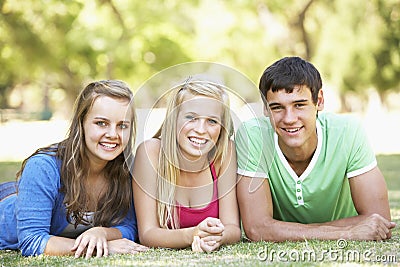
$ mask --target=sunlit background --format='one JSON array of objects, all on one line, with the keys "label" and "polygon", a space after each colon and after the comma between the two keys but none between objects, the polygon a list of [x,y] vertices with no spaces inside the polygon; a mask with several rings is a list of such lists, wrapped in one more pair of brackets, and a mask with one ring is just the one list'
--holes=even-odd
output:
[{"label": "sunlit background", "polygon": [[[73,1],[45,0],[0,0],[0,161],[20,161],[40,146],[60,141],[65,135],[73,103],[79,91],[90,81],[101,79],[118,79],[126,81],[135,92],[154,75],[174,65],[189,62],[214,62],[228,66],[241,73],[256,84],[265,67],[281,57],[295,55],[311,61],[320,71],[323,78],[327,111],[352,112],[363,120],[376,153],[381,154],[400,153],[400,61],[400,2],[396,0],[287,0],[252,1],[248,0],[164,0],[131,1],[127,0],[83,0]],[[152,87],[146,89],[150,97],[137,100],[143,104],[158,96]],[[257,91],[243,96],[247,102],[259,102]]]}]

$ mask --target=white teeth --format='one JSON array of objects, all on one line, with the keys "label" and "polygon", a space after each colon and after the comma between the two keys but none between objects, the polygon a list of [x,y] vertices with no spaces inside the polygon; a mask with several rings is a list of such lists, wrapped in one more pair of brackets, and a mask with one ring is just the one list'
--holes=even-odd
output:
[{"label": "white teeth", "polygon": [[297,129],[285,129],[287,132],[292,133],[296,132],[300,130],[300,128],[295,128]]},{"label": "white teeth", "polygon": [[190,137],[189,139],[190,141],[195,143],[198,144],[205,144],[206,142],[206,140],[204,139],[199,139],[194,137]]},{"label": "white teeth", "polygon": [[112,144],[102,143],[102,145],[108,148],[114,148],[118,145],[116,144]]}]

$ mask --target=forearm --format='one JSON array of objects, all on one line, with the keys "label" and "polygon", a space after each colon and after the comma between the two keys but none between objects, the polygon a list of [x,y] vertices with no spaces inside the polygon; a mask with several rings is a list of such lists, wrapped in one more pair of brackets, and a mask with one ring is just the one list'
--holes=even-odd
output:
[{"label": "forearm", "polygon": [[305,224],[279,221],[277,220],[271,219],[265,221],[262,223],[255,224],[249,227],[245,227],[245,232],[248,238],[249,238],[253,241],[262,241],[260,240],[277,242],[288,241],[297,241],[313,239],[328,240],[333,240],[347,237],[349,228],[348,226],[337,226],[325,224]]},{"label": "forearm", "polygon": [[53,256],[61,256],[74,255],[74,252],[71,250],[74,244],[75,240],[73,239],[66,238],[57,236],[51,236],[46,245],[46,247],[43,254]]},{"label": "forearm", "polygon": [[356,216],[350,217],[336,220],[328,222],[322,223],[317,223],[311,224],[309,225],[320,226],[328,226],[343,227],[355,225],[363,220],[369,216],[365,215],[358,215]]},{"label": "forearm", "polygon": [[222,244],[232,244],[237,242],[240,241],[241,235],[241,230],[239,226],[234,224],[223,225],[225,226],[222,242]]},{"label": "forearm", "polygon": [[150,247],[154,247],[177,248],[185,248],[191,246],[196,230],[196,227],[189,227],[191,228],[175,229],[171,229],[155,228],[139,233],[140,243],[143,245]]},{"label": "forearm", "polygon": [[108,242],[109,241],[123,238],[121,233],[117,228],[99,227],[100,228],[105,231],[105,236]]}]

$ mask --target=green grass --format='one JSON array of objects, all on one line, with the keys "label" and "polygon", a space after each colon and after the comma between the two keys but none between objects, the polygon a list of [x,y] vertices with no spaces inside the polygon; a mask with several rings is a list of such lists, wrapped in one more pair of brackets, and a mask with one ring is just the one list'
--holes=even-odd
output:
[{"label": "green grass", "polygon": [[[400,155],[380,155],[376,158],[388,184],[391,211],[393,219],[398,225],[392,233],[392,239],[381,242],[371,242],[349,241],[343,244],[338,241],[321,241],[311,240],[300,242],[285,242],[281,243],[259,242],[250,243],[243,239],[240,243],[223,247],[218,251],[209,254],[195,253],[190,250],[151,249],[146,252],[133,255],[117,255],[104,258],[86,260],[81,258],[45,256],[31,257],[22,257],[19,252],[11,251],[0,251],[0,266],[264,266],[269,265],[292,266],[331,266],[361,264],[366,266],[375,265],[398,265],[400,259]],[[16,172],[19,168],[20,163],[0,163],[0,182],[13,180]]]},{"label": "green grass", "polygon": [[0,183],[3,182],[15,180],[16,173],[19,169],[21,165],[21,162],[0,162]]}]

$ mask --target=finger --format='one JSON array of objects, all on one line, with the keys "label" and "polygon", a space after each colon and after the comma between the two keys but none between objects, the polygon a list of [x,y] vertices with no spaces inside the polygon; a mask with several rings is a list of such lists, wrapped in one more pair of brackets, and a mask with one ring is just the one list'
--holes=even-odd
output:
[{"label": "finger", "polygon": [[96,257],[98,258],[102,256],[103,252],[103,244],[100,240],[97,242],[96,249]]},{"label": "finger", "polygon": [[217,234],[221,234],[224,230],[223,228],[215,226],[211,226],[213,227],[209,227],[205,230],[209,233],[214,235]]},{"label": "finger", "polygon": [[206,252],[209,253],[215,250],[219,247],[219,243],[215,242],[213,242],[215,244],[211,245],[208,244],[212,242],[212,241],[206,242],[205,243],[202,239],[200,245],[201,245],[201,249]]},{"label": "finger", "polygon": [[203,238],[200,238],[205,242],[210,242],[212,241],[217,242],[221,242],[222,238],[222,236],[220,235],[209,235],[211,236],[207,236]]},{"label": "finger", "polygon": [[207,226],[213,227],[211,226],[218,226],[216,225],[222,222],[218,219],[216,218],[208,218],[207,222]]},{"label": "finger", "polygon": [[73,251],[77,249],[79,244],[80,244],[80,243],[82,239],[82,235],[81,235],[77,237],[72,248],[71,247],[71,251]]},{"label": "finger", "polygon": [[103,256],[107,257],[109,255],[108,242],[106,241],[104,241],[103,246]]},{"label": "finger", "polygon": [[93,245],[94,242],[89,242],[88,246],[87,247],[86,256],[85,258],[87,259],[91,258],[95,248],[96,247],[94,243]]},{"label": "finger", "polygon": [[143,252],[148,250],[149,248],[145,246],[138,244],[137,243],[134,247],[134,250],[139,252]]},{"label": "finger", "polygon": [[202,252],[202,250],[200,244],[201,240],[199,236],[194,236],[192,244],[192,251],[197,252]]},{"label": "finger", "polygon": [[75,258],[77,258],[81,256],[82,256],[83,253],[87,246],[87,242],[86,242],[83,240],[81,240],[81,241],[76,249],[75,254]]}]

